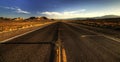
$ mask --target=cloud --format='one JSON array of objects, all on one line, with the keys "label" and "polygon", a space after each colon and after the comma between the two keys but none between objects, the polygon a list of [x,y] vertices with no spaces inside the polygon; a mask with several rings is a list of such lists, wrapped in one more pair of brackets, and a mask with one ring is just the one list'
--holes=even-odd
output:
[{"label": "cloud", "polygon": [[6,7],[0,6],[2,8],[12,10],[17,13],[24,14],[30,14],[30,12],[20,9],[22,8],[14,7]]},{"label": "cloud", "polygon": [[0,6],[0,8],[8,9],[11,10],[15,10],[17,8],[15,7],[8,7]]},{"label": "cloud", "polygon": [[43,12],[40,14],[49,15],[47,16],[58,15],[63,15],[61,13],[57,12]]},{"label": "cloud", "polygon": [[16,11],[18,13],[26,14],[30,14],[30,12],[22,10],[23,9],[17,8]]},{"label": "cloud", "polygon": [[83,13],[87,10],[85,9],[80,9],[82,10],[71,11],[59,12],[48,12],[48,11],[40,13],[40,12],[37,13],[45,15],[49,17],[50,17],[54,18],[52,17],[57,18],[65,18],[78,17],[80,16],[80,13]]}]

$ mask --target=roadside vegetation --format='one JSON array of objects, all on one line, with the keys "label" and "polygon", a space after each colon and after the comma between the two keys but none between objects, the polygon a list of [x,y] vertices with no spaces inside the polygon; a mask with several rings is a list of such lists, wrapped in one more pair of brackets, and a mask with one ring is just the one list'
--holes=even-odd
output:
[{"label": "roadside vegetation", "polygon": [[[109,19],[93,19],[79,20],[75,21],[75,23],[86,25],[94,27],[104,28],[116,30],[120,31],[120,18],[111,18]],[[74,22],[74,21],[73,20],[73,22]]]},{"label": "roadside vegetation", "polygon": [[91,30],[95,32],[96,32],[109,36],[116,38],[120,38],[120,32],[119,34],[120,30],[120,18],[111,18],[107,19],[93,19],[79,20],[74,21],[76,20],[73,21],[73,19],[71,22],[79,25],[81,29],[82,28],[85,28],[89,30]]},{"label": "roadside vegetation", "polygon": [[48,23],[46,22],[50,22],[53,21],[45,17],[31,17],[27,19],[19,18],[21,17],[10,19],[12,18],[6,18],[0,17],[0,32],[10,31],[22,29],[24,28],[33,27],[38,25],[39,26],[41,24]]}]

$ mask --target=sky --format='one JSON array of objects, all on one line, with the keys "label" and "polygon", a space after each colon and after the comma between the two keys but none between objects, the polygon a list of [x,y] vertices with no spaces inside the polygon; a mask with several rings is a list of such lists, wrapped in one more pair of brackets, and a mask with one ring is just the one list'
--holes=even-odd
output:
[{"label": "sky", "polygon": [[0,3],[0,17],[13,17],[11,18],[18,17],[23,17],[25,18],[35,16],[45,16],[49,18],[61,19],[70,18],[74,18],[83,17],[81,18],[88,17],[95,17],[107,15],[120,15],[120,0],[1,0]]}]

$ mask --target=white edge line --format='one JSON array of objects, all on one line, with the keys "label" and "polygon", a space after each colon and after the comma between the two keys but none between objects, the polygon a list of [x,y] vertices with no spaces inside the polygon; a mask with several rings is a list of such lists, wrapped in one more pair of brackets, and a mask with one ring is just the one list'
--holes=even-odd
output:
[{"label": "white edge line", "polygon": [[117,38],[110,36],[100,33],[90,30],[86,29],[87,30],[90,32],[92,32],[96,34],[100,35],[108,39],[115,40],[113,41],[120,42],[120,39],[118,38]]},{"label": "white edge line", "polygon": [[[13,37],[7,39],[2,41],[0,41],[0,43],[3,43],[11,40],[22,36],[33,32],[38,30],[42,28],[47,25],[50,25],[48,24],[44,25],[41,25],[41,27],[37,29],[27,32],[24,33]],[[51,23],[50,22],[50,24],[51,24]]]},{"label": "white edge line", "polygon": [[102,34],[104,37],[115,41],[120,42],[120,39],[118,38],[113,37]]},{"label": "white edge line", "polygon": [[[95,32],[95,31],[84,28],[81,28],[84,30],[97,34],[102,36],[108,39],[115,40],[113,41],[120,42],[120,39],[115,37],[109,36],[101,33]],[[68,23],[71,24],[73,23]]]},{"label": "white edge line", "polygon": [[110,36],[100,33],[90,30],[86,29],[89,31],[102,36],[108,39],[114,40],[115,41],[120,42],[120,39],[118,38],[117,38]]}]

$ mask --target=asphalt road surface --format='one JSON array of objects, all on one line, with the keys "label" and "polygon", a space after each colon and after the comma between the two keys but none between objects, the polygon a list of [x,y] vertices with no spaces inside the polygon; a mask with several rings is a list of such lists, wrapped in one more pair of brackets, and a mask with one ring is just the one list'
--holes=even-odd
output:
[{"label": "asphalt road surface", "polygon": [[58,39],[58,32],[60,36],[59,38],[62,40],[62,43],[65,49],[67,58],[67,62],[120,62],[120,42],[117,42],[108,38],[106,38],[103,36],[97,34],[90,31],[85,30],[85,28],[80,27],[82,26],[77,26],[70,24],[62,22],[57,22],[41,29],[26,35],[20,37],[7,42],[2,44],[0,44],[0,62],[52,62],[53,57],[52,50],[51,44],[56,42],[55,41]]},{"label": "asphalt road surface", "polygon": [[52,42],[53,43],[56,41],[57,37],[57,27],[58,23],[55,23],[48,26],[44,27],[43,28],[38,30],[26,35],[22,36],[18,38],[16,38],[12,40],[2,44],[0,44],[0,62],[52,62],[53,60],[53,51],[54,53],[53,48],[55,46],[52,46]]}]

